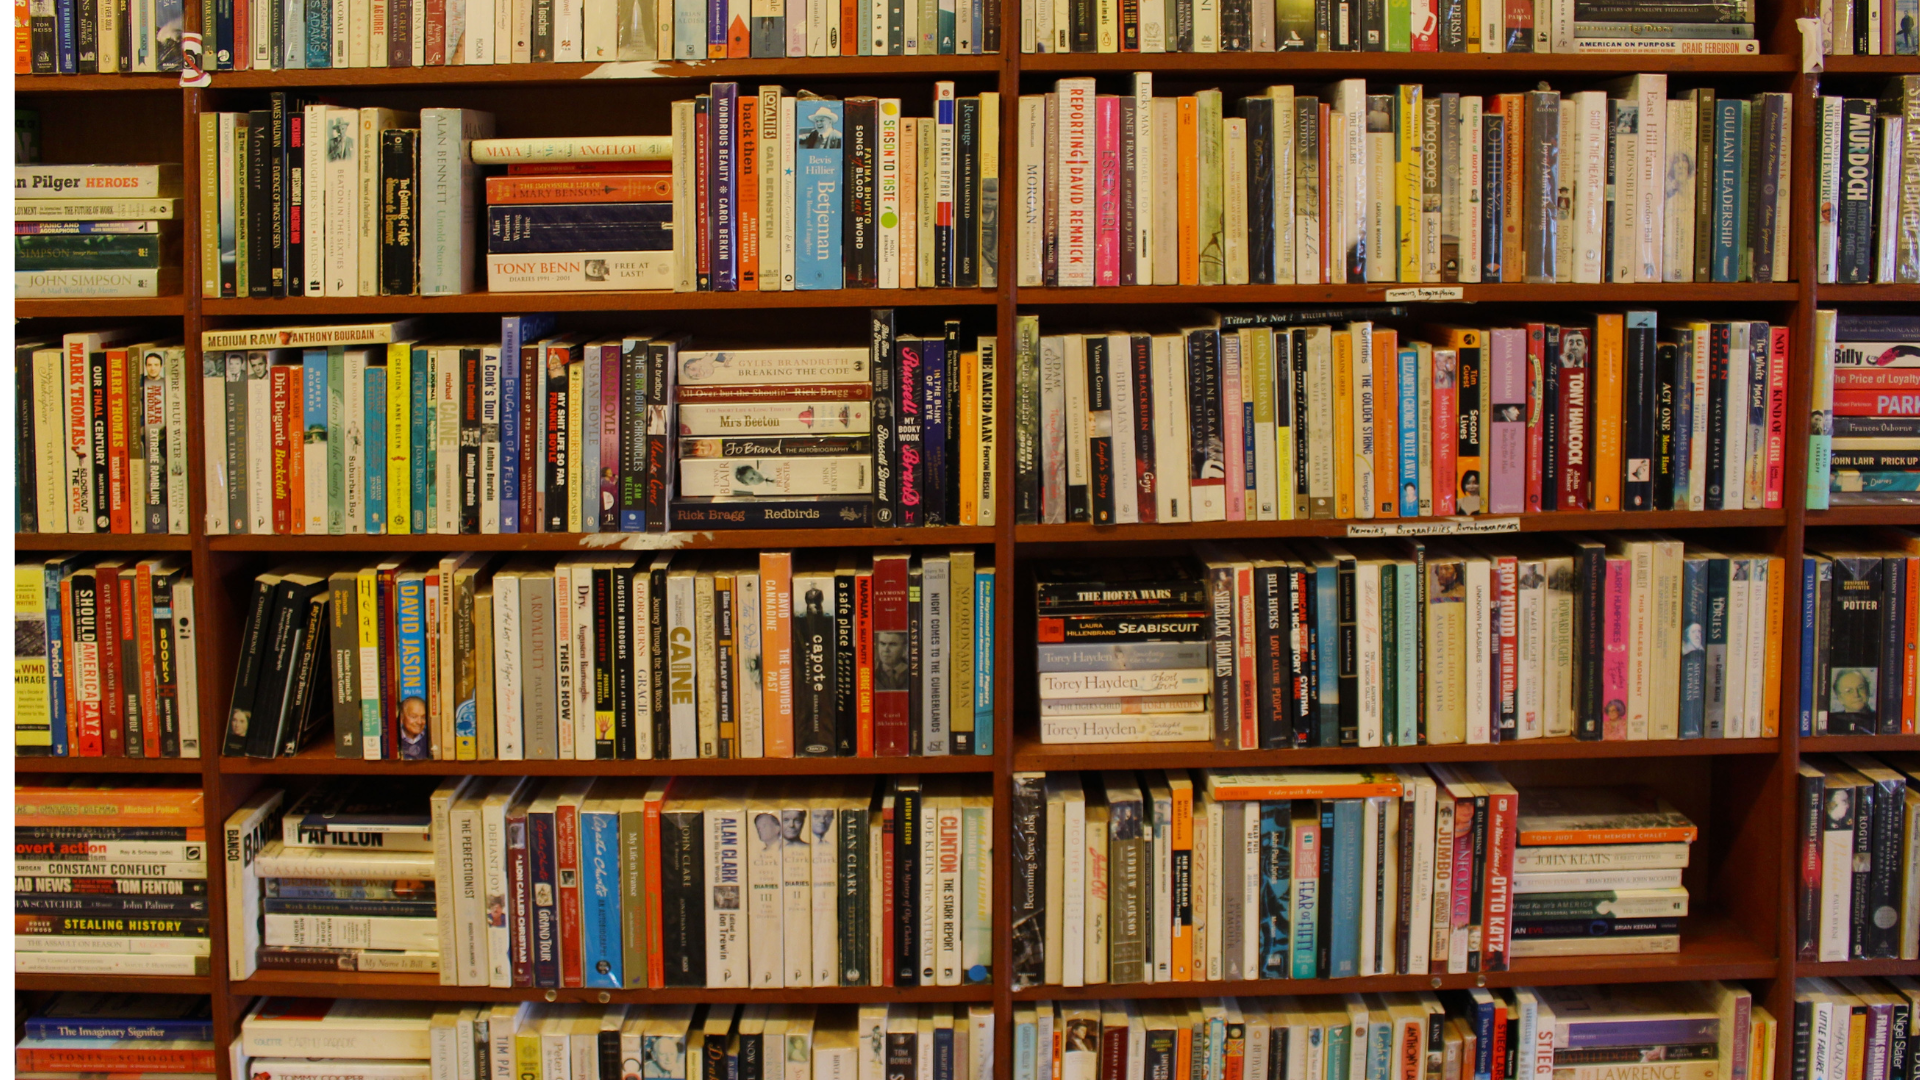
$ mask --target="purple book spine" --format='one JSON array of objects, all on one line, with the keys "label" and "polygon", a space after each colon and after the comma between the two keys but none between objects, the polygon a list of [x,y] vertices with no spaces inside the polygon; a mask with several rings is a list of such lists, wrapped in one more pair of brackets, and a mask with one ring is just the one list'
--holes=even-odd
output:
[{"label": "purple book spine", "polygon": [[664,251],[672,249],[672,203],[606,203],[602,204],[500,205],[487,207],[487,244],[491,254],[604,251]]},{"label": "purple book spine", "polygon": [[[620,531],[621,435],[621,405],[622,345],[618,341],[602,345],[600,359],[602,367],[600,413],[599,513],[601,532]],[[635,414],[635,422],[643,422],[643,414]]]},{"label": "purple book spine", "polygon": [[1631,561],[1624,557],[1608,557],[1605,561],[1605,581],[1602,671],[1602,739],[1610,741],[1627,739],[1627,720],[1626,705],[1630,647],[1628,614],[1632,575]]},{"label": "purple book spine", "polygon": [[[737,83],[725,82],[711,84],[712,105],[710,111],[712,159],[710,163],[711,216],[713,232],[713,291],[738,291],[737,222],[735,160],[737,116]],[[725,41],[724,17],[721,23],[721,42]]]},{"label": "purple book spine", "polygon": [[1498,514],[1523,512],[1525,499],[1526,452],[1526,345],[1524,328],[1497,328],[1491,332],[1491,423],[1485,463],[1489,485],[1488,512]]},{"label": "purple book spine", "polygon": [[1693,1044],[1715,1041],[1720,1025],[1715,1017],[1664,1017],[1656,1019],[1565,1021],[1566,1049],[1609,1048]]}]

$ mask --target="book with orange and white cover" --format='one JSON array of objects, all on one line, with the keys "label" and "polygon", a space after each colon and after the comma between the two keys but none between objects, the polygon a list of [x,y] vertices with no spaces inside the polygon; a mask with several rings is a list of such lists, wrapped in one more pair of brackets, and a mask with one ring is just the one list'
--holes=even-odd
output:
[{"label": "book with orange and white cover", "polygon": [[1403,781],[1392,771],[1318,769],[1271,770],[1231,769],[1210,772],[1210,789],[1215,799],[1254,801],[1339,798],[1398,797],[1403,794]]},{"label": "book with orange and white cover", "polygon": [[1561,788],[1529,787],[1521,788],[1518,843],[1523,846],[1594,844],[1694,842],[1699,834],[1694,824],[1664,799],[1642,789],[1599,787],[1575,787]]}]

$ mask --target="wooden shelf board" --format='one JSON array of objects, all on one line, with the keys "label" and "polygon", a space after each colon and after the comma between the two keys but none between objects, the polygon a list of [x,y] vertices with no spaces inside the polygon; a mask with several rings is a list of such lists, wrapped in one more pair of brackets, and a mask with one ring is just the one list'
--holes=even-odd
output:
[{"label": "wooden shelf board", "polygon": [[957,56],[899,56],[737,59],[684,62],[649,62],[514,64],[213,72],[213,89],[335,87],[433,87],[500,84],[523,85],[634,81],[859,78],[890,76],[943,78],[958,74],[999,72],[1003,59],[997,54]]},{"label": "wooden shelf board", "polygon": [[[1073,305],[1096,306],[1154,304],[1385,303],[1388,290],[1415,287],[1391,283],[1322,285],[1142,286],[1095,288],[1059,288],[1029,287],[1016,290],[1019,305]],[[1791,282],[1768,284],[1675,283],[1671,284],[1504,284],[1459,286],[1467,302],[1649,304],[1669,304],[1689,302],[1792,302],[1799,298],[1799,286]]]},{"label": "wooden shelf board", "polygon": [[[1885,283],[1883,284],[1843,285],[1824,284],[1816,286],[1818,298],[1822,303],[1843,302],[1913,302],[1920,299],[1920,284],[1904,283]],[[1914,65],[1909,70],[1920,74],[1920,65]]]},{"label": "wooden shelf board", "polygon": [[1360,978],[1267,980],[1103,985],[1073,988],[1046,986],[1013,992],[1015,1000],[1150,998],[1330,993],[1456,989],[1490,986],[1560,985],[1599,982],[1659,982],[1716,979],[1770,978],[1779,970],[1778,960],[1719,920],[1710,920],[1701,930],[1683,931],[1681,953],[1647,956],[1587,956],[1516,960],[1509,971],[1480,973],[1381,976]]},{"label": "wooden shelf board", "polygon": [[1311,748],[1268,750],[1219,750],[1206,743],[1065,744],[1043,745],[1029,735],[1016,736],[1014,757],[1016,771],[1051,771],[1162,768],[1284,767],[1389,763],[1644,758],[1777,754],[1778,739],[1715,739],[1591,742],[1565,738],[1537,739],[1486,745],[1451,744],[1414,746]]},{"label": "wooden shelf board", "polygon": [[1512,77],[1653,72],[1736,74],[1786,74],[1797,69],[1798,55],[1704,56],[1633,54],[1492,54],[1351,52],[1108,54],[1076,53],[1021,54],[1018,62],[1023,73],[1095,73],[1146,70],[1167,74],[1191,73],[1215,75],[1286,73],[1455,73],[1494,77]]},{"label": "wooden shelf board", "polygon": [[1798,740],[1798,748],[1801,754],[1856,752],[1887,752],[1920,750],[1920,735],[1912,734],[1891,735],[1833,735],[1804,737]]},{"label": "wooden shelf board", "polygon": [[330,743],[323,741],[290,758],[265,759],[220,757],[218,771],[230,775],[354,775],[657,776],[804,776],[989,773],[997,767],[998,755],[866,758],[773,758],[613,761],[602,760],[424,761],[342,759],[336,756]]},{"label": "wooden shelf board", "polygon": [[594,1003],[606,1001],[658,1005],[692,1003],[741,1002],[825,1004],[913,1002],[984,1002],[994,999],[992,986],[924,987],[832,987],[779,990],[714,989],[701,988],[604,990],[587,988],[554,989],[440,985],[437,975],[341,972],[261,971],[251,978],[230,983],[232,995],[321,996],[448,1001],[496,1002],[505,1000],[564,1001]]},{"label": "wooden shelf board", "polygon": [[[1016,542],[1158,541],[1277,538],[1302,536],[1347,537],[1349,526],[1449,521],[1445,519],[1378,519],[1372,522],[1337,520],[1252,521],[1101,526],[1084,523],[1016,526]],[[1587,513],[1571,512],[1487,516],[1491,518],[1517,516],[1523,532],[1649,529],[1741,528],[1782,526],[1786,521],[1784,510],[1743,510],[1700,512],[1676,511]]]},{"label": "wooden shelf board", "polygon": [[191,551],[193,544],[191,536],[171,534],[69,533],[15,533],[15,549],[20,552],[98,551],[107,552]]},{"label": "wooden shelf board", "polygon": [[1920,74],[1920,56],[1850,56],[1828,56],[1823,59],[1824,72],[1834,74]]},{"label": "wooden shelf board", "polygon": [[41,773],[161,774],[200,774],[203,770],[203,760],[196,758],[116,758],[76,756],[60,757],[45,757],[16,755],[14,775]]},{"label": "wooden shelf board", "polygon": [[1823,526],[1920,525],[1920,504],[1875,504],[1838,505],[1822,511],[1807,511],[1804,522],[1808,528]]},{"label": "wooden shelf board", "polygon": [[201,306],[206,315],[305,319],[350,314],[445,314],[474,313],[507,314],[532,311],[666,311],[837,308],[993,306],[997,301],[996,291],[977,289],[843,289],[839,290],[763,292],[587,291],[508,293],[481,292],[444,296],[303,297],[252,299],[204,299]]},{"label": "wooden shelf board", "polygon": [[13,977],[15,991],[63,992],[68,991],[96,991],[107,989],[120,993],[209,994],[212,989],[212,978],[204,976],[149,976],[125,975],[16,973]]},{"label": "wooden shelf board", "polygon": [[887,547],[994,544],[996,531],[990,527],[934,527],[906,529],[890,528],[700,531],[665,533],[570,533],[366,535],[234,535],[210,537],[211,550],[235,552],[386,552],[527,551],[618,554],[665,550],[842,547]]},{"label": "wooden shelf board", "polygon": [[1826,962],[1796,962],[1794,969],[1797,978],[1822,977],[1920,975],[1920,960],[1875,959]]},{"label": "wooden shelf board", "polygon": [[184,298],[178,295],[143,298],[77,298],[55,299],[19,299],[15,300],[15,318],[98,318],[107,319],[137,317],[182,317],[186,311]]},{"label": "wooden shelf board", "polygon": [[52,75],[18,75],[14,76],[16,95],[47,93],[157,91],[177,91],[181,90],[178,73],[162,74]]}]

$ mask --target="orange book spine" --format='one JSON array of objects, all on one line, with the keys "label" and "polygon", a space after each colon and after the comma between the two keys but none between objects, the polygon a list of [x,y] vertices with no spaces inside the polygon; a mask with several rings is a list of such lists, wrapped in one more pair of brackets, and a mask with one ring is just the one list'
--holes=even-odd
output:
[{"label": "orange book spine", "polygon": [[1354,517],[1354,484],[1353,461],[1354,433],[1353,398],[1353,352],[1351,331],[1339,330],[1332,333],[1332,349],[1334,404],[1333,430],[1334,476],[1334,514],[1337,519],[1350,519]]},{"label": "orange book spine", "polygon": [[874,756],[873,711],[873,575],[870,568],[859,573],[856,578],[855,599],[856,721],[856,756],[869,758]]},{"label": "orange book spine", "polygon": [[288,475],[289,531],[295,534],[306,533],[304,426],[303,416],[304,390],[304,366],[288,365],[287,469]]},{"label": "orange book spine", "polygon": [[1171,837],[1170,841],[1174,903],[1172,915],[1172,981],[1193,981],[1193,943],[1192,872],[1194,835],[1193,812],[1193,792],[1189,783],[1177,782],[1171,785]]},{"label": "orange book spine", "polygon": [[960,525],[977,526],[979,506],[980,446],[978,424],[981,405],[979,397],[980,358],[978,352],[970,351],[961,354],[959,366],[961,415],[948,421],[959,425],[960,458],[956,481],[959,485]]},{"label": "orange book spine", "polygon": [[739,223],[737,242],[737,265],[739,269],[739,288],[742,292],[759,290],[760,232],[759,200],[760,134],[759,100],[756,94],[742,94],[738,101],[738,144],[736,188],[736,216]]},{"label": "orange book spine", "polygon": [[1621,511],[1622,381],[1623,315],[1603,314],[1597,317],[1594,354],[1595,372],[1592,405],[1592,509],[1597,512]]},{"label": "orange book spine", "polygon": [[664,202],[672,199],[672,176],[664,174],[604,175],[579,174],[558,176],[493,176],[486,179],[487,203],[494,204],[596,203],[603,202]]},{"label": "orange book spine", "polygon": [[841,0],[839,20],[839,56],[858,56],[858,41],[859,7],[858,0]]},{"label": "orange book spine", "polygon": [[139,684],[142,744],[143,756],[150,758],[161,758],[160,719],[158,711],[159,691],[155,666],[156,646],[153,623],[152,565],[148,560],[136,565],[134,580],[134,628],[139,658]]},{"label": "orange book spine", "polygon": [[[1766,635],[1761,738],[1777,738],[1779,733],[1782,648],[1783,633],[1771,633]],[[1768,627],[1780,627],[1784,618],[1786,562],[1781,556],[1767,559],[1768,572],[1767,623]],[[1906,652],[1907,685],[1911,687],[1915,653],[1910,644]],[[1912,603],[1915,596],[1920,595],[1910,573],[1908,584],[1908,604]]]},{"label": "orange book spine", "polygon": [[124,534],[131,532],[130,511],[129,459],[127,397],[128,349],[108,349],[106,353],[108,459],[109,511],[110,532]]},{"label": "orange book spine", "polygon": [[1190,96],[1178,98],[1177,121],[1177,189],[1179,232],[1179,282],[1182,286],[1199,284],[1198,191],[1198,131],[1197,98]]},{"label": "orange book spine", "polygon": [[1518,282],[1524,280],[1526,238],[1524,226],[1524,199],[1521,194],[1526,190],[1527,107],[1525,94],[1499,95],[1499,106],[1504,119],[1504,153],[1502,179],[1508,196],[1504,199],[1501,225],[1503,236],[1501,267],[1501,282]]},{"label": "orange book spine", "polygon": [[[1192,1080],[1192,1047],[1193,1036],[1192,1027],[1182,1024],[1176,1028],[1174,1062],[1174,1080]],[[1058,1056],[1056,1052],[1056,1063],[1053,1076],[1059,1077]],[[1056,1043],[1060,1037],[1056,1026]]]},{"label": "orange book spine", "polygon": [[31,73],[30,10],[29,0],[15,0],[16,39],[15,62],[17,75],[27,75]]},{"label": "orange book spine", "polygon": [[765,757],[788,758],[794,755],[793,722],[794,676],[791,626],[792,556],[790,552],[763,552],[760,556],[763,673],[763,740]]},{"label": "orange book spine", "polygon": [[1374,416],[1374,513],[1376,517],[1399,517],[1398,485],[1400,470],[1398,354],[1397,331],[1376,329],[1372,333]]},{"label": "orange book spine", "polygon": [[[729,3],[730,15],[727,30],[727,43],[719,55],[732,59],[745,59],[751,57],[751,41],[747,18],[748,5],[742,0],[733,0]],[[712,49],[721,49],[716,46]]]}]

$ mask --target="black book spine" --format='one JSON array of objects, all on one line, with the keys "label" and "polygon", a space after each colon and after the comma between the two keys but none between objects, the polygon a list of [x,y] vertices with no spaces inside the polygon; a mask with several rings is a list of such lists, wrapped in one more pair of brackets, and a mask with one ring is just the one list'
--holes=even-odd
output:
[{"label": "black book spine", "polygon": [[834,662],[833,703],[835,722],[834,755],[852,758],[857,755],[858,706],[855,628],[855,601],[856,575],[851,569],[834,574],[834,631],[833,640]]},{"label": "black book spine", "polygon": [[75,21],[76,73],[81,74],[98,74],[98,30],[97,9],[94,4],[85,0],[75,0]]},{"label": "black book spine", "polygon": [[922,624],[923,569],[917,562],[910,565],[908,575],[908,708],[909,756],[917,756],[923,753],[924,722],[923,677],[922,665],[924,644]]},{"label": "black book spine", "polygon": [[873,483],[873,523],[884,527],[896,524],[898,516],[898,478],[896,412],[897,360],[895,354],[896,327],[894,309],[876,308],[869,311],[869,356],[874,460]]},{"label": "black book spine", "polygon": [[873,981],[870,965],[870,894],[871,866],[870,837],[871,809],[866,806],[845,805],[838,814],[839,844],[838,906],[839,920],[839,981],[843,986],[864,986]]},{"label": "black book spine", "polygon": [[[1338,648],[1337,701],[1340,746],[1358,746],[1358,707],[1359,703],[1358,644],[1359,617],[1357,599],[1357,565],[1350,559],[1341,559],[1337,568],[1336,588]],[[1497,693],[1492,700],[1498,701]]]},{"label": "black book spine", "polygon": [[[1901,557],[1887,557],[1882,562],[1883,587],[1880,608],[1881,659],[1878,692],[1879,713],[1876,727],[1863,734],[1897,735],[1901,733],[1904,698],[1905,607],[1908,560]],[[1883,852],[1887,850],[1884,846],[1876,846],[1876,851]]]},{"label": "black book spine", "polygon": [[702,1080],[736,1080],[734,1071],[729,1060],[728,1049],[731,1032],[708,1031],[703,1036],[701,1050]]},{"label": "black book spine", "polygon": [[1541,366],[1544,376],[1541,380],[1542,407],[1541,411],[1542,443],[1541,459],[1549,478],[1541,484],[1540,511],[1557,510],[1559,484],[1550,479],[1560,458],[1562,434],[1559,410],[1559,359],[1558,355],[1559,327],[1554,325],[1546,325],[1543,334],[1543,361]]},{"label": "black book spine", "polygon": [[[1243,52],[1252,50],[1253,0],[1221,0],[1219,11],[1219,26],[1220,34],[1218,52]],[[1384,7],[1384,0],[1372,0],[1377,3]]]},{"label": "black book spine", "polygon": [[[961,335],[962,321],[950,318],[944,322],[944,346],[938,361],[938,380],[943,408],[940,414],[940,439],[934,441],[931,429],[923,427],[923,441],[926,445],[928,488],[929,524],[956,524],[959,519],[959,497],[958,472],[960,457],[960,375],[963,346]],[[933,416],[930,405],[934,391],[930,380],[927,392],[929,405],[928,420],[930,424]],[[936,366],[930,356],[927,370],[931,378]],[[942,516],[936,520],[932,516],[936,507]]]},{"label": "black book spine", "polygon": [[670,741],[670,713],[667,696],[666,673],[666,602],[665,597],[667,570],[662,566],[645,571],[650,577],[649,610],[636,616],[646,618],[649,626],[649,655],[644,658],[636,657],[636,663],[645,661],[649,666],[650,701],[646,704],[646,722],[652,726],[652,757],[667,758]]},{"label": "black book spine", "polygon": [[[231,696],[230,715],[223,747],[223,755],[238,756],[245,754],[253,707],[273,612],[274,582],[269,579],[257,579],[254,584],[237,656],[234,689]],[[82,611],[80,592],[84,581],[88,592],[86,611],[93,611],[92,578],[75,577],[73,585],[75,611]]]},{"label": "black book spine", "polygon": [[897,446],[895,480],[897,519],[893,524],[904,527],[917,527],[925,523],[925,472],[922,446],[925,340],[918,338],[896,338],[894,377],[895,389],[895,418],[894,437]]},{"label": "black book spine", "polygon": [[1011,839],[1010,861],[1012,877],[1009,890],[1012,984],[1015,990],[1040,986],[1044,980],[1045,945],[1043,935],[1045,917],[1046,869],[1044,864],[1045,808],[1044,773],[1022,773],[1012,776],[1010,801]]},{"label": "black book spine", "polygon": [[1154,392],[1151,336],[1138,334],[1130,338],[1132,371],[1133,411],[1137,498],[1142,522],[1157,521],[1156,493],[1157,489],[1154,438]]},{"label": "black book spine", "polygon": [[834,756],[837,741],[835,705],[836,693],[835,617],[828,614],[827,605],[833,598],[825,596],[814,597],[817,586],[806,595],[794,597],[794,644],[801,678],[795,701],[795,756],[816,757]]},{"label": "black book spine", "polygon": [[1223,751],[1239,749],[1239,697],[1235,671],[1235,572],[1231,564],[1208,567],[1208,637],[1213,699],[1213,733],[1215,746]]},{"label": "black book spine", "polygon": [[[1825,774],[1818,771],[1802,771],[1798,777],[1798,821],[1800,833],[1796,853],[1797,892],[1796,899],[1796,957],[1801,960],[1817,960],[1819,918],[1822,887],[1821,863],[1825,792]],[[1796,1018],[1796,1060],[1804,1049],[1800,1044]],[[1796,1075],[1806,1075],[1798,1071],[1803,1065],[1796,1063]]]},{"label": "black book spine", "polygon": [[1731,344],[1731,323],[1716,322],[1711,324],[1709,332],[1707,421],[1706,430],[1707,445],[1705,457],[1706,467],[1704,506],[1707,510],[1723,509],[1726,469],[1730,466],[1726,459],[1726,435],[1729,418],[1728,382]]},{"label": "black book spine", "polygon": [[[1481,209],[1482,221],[1483,266],[1481,279],[1484,283],[1502,281],[1503,249],[1504,200],[1512,194],[1506,191],[1503,183],[1486,183],[1483,188]],[[1496,178],[1504,176],[1504,117],[1490,112],[1483,118],[1482,133],[1483,176]]]},{"label": "black book spine", "polygon": [[[544,391],[540,398],[540,406],[545,413],[544,445],[540,447],[541,466],[545,471],[546,498],[542,516],[543,531],[551,533],[567,532],[569,502],[568,463],[569,448],[567,435],[572,405],[567,370],[571,358],[564,347],[548,347],[539,371],[545,372]],[[558,372],[552,370],[556,360],[560,360]]]},{"label": "black book spine", "polygon": [[1807,998],[1799,998],[1794,1003],[1791,1037],[1792,1077],[1810,1076],[1813,1016],[1817,1003]]},{"label": "black book spine", "polygon": [[637,750],[637,721],[638,706],[635,679],[633,583],[635,570],[629,566],[614,565],[610,577],[612,620],[612,652],[615,730],[614,735],[614,757],[619,760],[634,760]]},{"label": "black book spine", "polygon": [[1274,176],[1275,162],[1274,129],[1274,100],[1265,96],[1242,99],[1241,110],[1245,119],[1248,162],[1248,192],[1249,282],[1256,285],[1274,283],[1276,231],[1275,227]]},{"label": "black book spine", "polygon": [[1579,544],[1574,557],[1574,580],[1575,736],[1581,740],[1598,741],[1603,735],[1601,660],[1604,635],[1605,553],[1600,544]]},{"label": "black book spine", "polygon": [[1888,1077],[1910,1080],[1913,1064],[1910,1060],[1910,1025],[1912,1009],[1911,1000],[1900,997],[1892,1006],[1890,1013],[1891,1026],[1888,1051]]},{"label": "black book spine", "polygon": [[980,192],[980,102],[978,97],[963,97],[956,100],[953,203],[954,288],[978,288],[980,275],[979,228]]},{"label": "black book spine", "polygon": [[176,758],[180,757],[178,675],[176,645],[172,620],[164,613],[171,612],[176,576],[172,573],[155,572],[152,577],[154,619],[153,624],[155,681],[157,686],[156,705],[161,757]]},{"label": "black book spine", "polygon": [[271,149],[271,111],[262,109],[251,111],[248,132],[247,184],[248,244],[249,296],[264,297],[270,295],[271,280],[269,270],[270,249],[267,235],[271,220],[271,170],[269,160]]},{"label": "black book spine", "polygon": [[647,402],[647,340],[635,338],[623,351],[620,364],[619,488],[618,521],[620,531],[633,532],[644,531],[646,516],[647,443],[646,432]]},{"label": "black book spine", "polygon": [[1289,680],[1284,676],[1290,666],[1286,601],[1288,590],[1284,577],[1285,569],[1278,566],[1255,566],[1253,573],[1255,615],[1258,622],[1255,645],[1258,745],[1263,748],[1285,748],[1291,741],[1291,727],[1283,733],[1281,726],[1288,718]]},{"label": "black book spine", "polygon": [[480,532],[481,489],[480,463],[481,439],[479,402],[481,389],[481,350],[477,348],[462,348],[458,355],[458,398],[460,413],[458,452],[460,495],[460,532],[469,536]]},{"label": "black book spine", "polygon": [[[35,459],[33,376],[33,365],[30,360],[16,365],[16,483],[17,529],[23,532],[39,532]],[[22,748],[21,753],[32,754],[43,750],[37,748]]]},{"label": "black book spine", "polygon": [[[287,182],[287,139],[288,105],[286,92],[276,91],[269,98],[268,161],[268,228],[266,237],[268,290],[270,295],[280,297],[287,296],[286,236],[288,187]],[[276,5],[275,20],[278,24],[281,5]]]},{"label": "black book spine", "polygon": [[[1653,488],[1653,510],[1674,510],[1677,376],[1679,363],[1679,346],[1673,343],[1660,343],[1657,347],[1655,362]],[[1547,484],[1542,486],[1549,489],[1555,485]]]},{"label": "black book spine", "polygon": [[985,54],[997,54],[1000,50],[1001,0],[984,0],[981,40],[981,51]]},{"label": "black book spine", "polygon": [[[325,632],[328,620],[328,600],[326,592],[309,596],[305,609],[304,622],[297,643],[296,663],[290,677],[281,735],[278,741],[279,756],[291,756],[298,753],[314,730],[314,722],[318,713],[316,705],[325,698],[317,692],[323,686],[329,687],[330,667],[323,659]],[[157,718],[148,715],[146,723],[155,723]]]},{"label": "black book spine", "polygon": [[1109,376],[1108,337],[1096,334],[1084,337],[1084,360],[1086,373],[1088,428],[1088,466],[1092,522],[1098,525],[1114,524],[1116,509],[1114,483],[1111,384]]},{"label": "black book spine", "polygon": [[[668,508],[674,482],[674,435],[670,423],[670,409],[674,401],[674,360],[678,345],[673,341],[654,341],[647,344],[645,378],[646,412],[645,454],[646,458],[645,491],[643,518],[646,531],[659,532],[668,529]],[[522,500],[529,496],[523,490]]]},{"label": "black book spine", "polygon": [[[1040,388],[1037,323],[1024,317],[1016,321],[1014,342],[1015,388],[1014,394],[1015,416],[1014,428],[1015,450],[1015,520],[1017,524],[1039,524],[1041,519]],[[876,493],[878,489],[878,473],[876,469]]]},{"label": "black book spine", "polygon": [[263,643],[265,655],[254,701],[252,723],[247,734],[246,757],[273,758],[278,744],[279,728],[290,669],[295,659],[292,654],[295,634],[304,614],[299,586],[292,582],[282,582],[275,590],[273,609],[268,631]]},{"label": "black book spine", "polygon": [[1871,782],[1854,784],[1852,883],[1850,893],[1850,925],[1849,960],[1869,958],[1868,943],[1869,926],[1872,916],[1872,866],[1876,861],[1873,846],[1877,793]]},{"label": "black book spine", "polygon": [[1222,382],[1219,360],[1219,336],[1217,330],[1195,330],[1188,335],[1190,402],[1189,409],[1191,465],[1190,477],[1196,500],[1199,488],[1210,485],[1223,488],[1225,472],[1224,420],[1220,398]]},{"label": "black book spine", "polygon": [[[622,1080],[621,1063],[621,1032],[617,1030],[603,1030],[598,1033],[596,1045],[597,1055],[597,1080]],[[763,1080],[757,1070],[750,1079],[744,1075],[747,1040],[743,1040],[743,1080]]]},{"label": "black book spine", "polygon": [[[533,0],[533,28],[530,46],[530,59],[534,62],[545,62],[553,60],[554,8],[554,0]],[[414,2],[424,2],[424,0],[414,0]]]},{"label": "black book spine", "polygon": [[305,99],[295,99],[288,103],[286,122],[286,140],[282,157],[286,179],[283,236],[285,295],[297,296],[306,295],[304,230],[305,208],[304,204],[305,148],[308,135],[305,129]]},{"label": "black book spine", "polygon": [[876,288],[878,284],[877,157],[878,101],[875,97],[847,97],[844,103],[845,189],[844,220],[844,280],[846,288]]},{"label": "black book spine", "polygon": [[[618,623],[614,609],[615,567],[602,565],[594,568],[591,573],[592,647],[593,679],[592,694],[596,718],[595,729],[596,735],[595,758],[610,761],[616,757],[619,705],[618,683],[620,671],[616,664],[614,639]],[[614,728],[608,728],[598,721],[602,717],[614,718]]]},{"label": "black book spine", "polygon": [[[1295,507],[1300,508],[1308,507],[1310,490],[1309,471],[1311,460],[1311,439],[1317,428],[1308,406],[1309,382],[1307,376],[1307,335],[1303,332],[1290,333],[1291,347],[1289,361],[1292,369],[1294,460]],[[1296,516],[1304,516],[1297,508]],[[1437,437],[1445,437],[1440,433],[1435,433]]]},{"label": "black book spine", "polygon": [[1893,959],[1898,957],[1900,935],[1898,917],[1901,905],[1901,881],[1904,866],[1902,846],[1905,817],[1906,780],[1898,776],[1875,781],[1871,845],[1873,853],[1869,880],[1870,884],[1863,957],[1869,959]]},{"label": "black book spine", "polygon": [[893,984],[897,987],[921,986],[919,885],[922,795],[917,786],[901,785],[897,791],[895,801],[894,912],[895,971]]},{"label": "black book spine", "polygon": [[1362,23],[1356,44],[1360,51],[1385,51],[1385,0],[1358,0]]},{"label": "black book spine", "polygon": [[30,17],[31,74],[58,74],[56,53],[57,45],[57,25],[56,6],[51,3],[32,6]]},{"label": "black book spine", "polygon": [[107,392],[108,356],[103,350],[88,353],[87,375],[89,398],[88,435],[93,476],[92,498],[96,532],[109,532],[111,527],[110,504],[111,493],[109,435],[109,410]]},{"label": "black book spine", "polygon": [[381,202],[380,259],[382,295],[412,295],[417,292],[418,258],[416,235],[417,221],[418,129],[391,128],[381,132],[380,161],[380,198]]},{"label": "black book spine", "polygon": [[664,981],[668,987],[704,988],[706,984],[706,955],[704,885],[704,816],[699,810],[669,810],[661,814],[661,887]]},{"label": "black book spine", "polygon": [[1630,313],[1626,319],[1624,370],[1624,437],[1623,456],[1625,460],[1623,495],[1625,509],[1650,510],[1653,504],[1652,463],[1653,451],[1653,421],[1656,341],[1652,313]]},{"label": "black book spine", "polygon": [[1842,105],[1840,198],[1838,208],[1835,282],[1839,284],[1866,284],[1872,281],[1875,171],[1874,166],[1874,101],[1866,98],[1846,98]]},{"label": "black book spine", "polygon": [[1318,722],[1317,685],[1314,664],[1316,645],[1314,636],[1315,596],[1310,570],[1295,566],[1289,568],[1290,633],[1295,644],[1291,652],[1290,672],[1293,679],[1290,716],[1292,745],[1303,747],[1317,744]]},{"label": "black book spine", "polygon": [[1094,0],[1070,0],[1069,13],[1070,51],[1076,53],[1091,53],[1097,51],[1095,36],[1096,30],[1095,7]]},{"label": "black book spine", "polygon": [[886,1034],[885,1080],[914,1080],[918,1076],[917,1059],[917,1039],[913,1033],[890,1033]]}]

